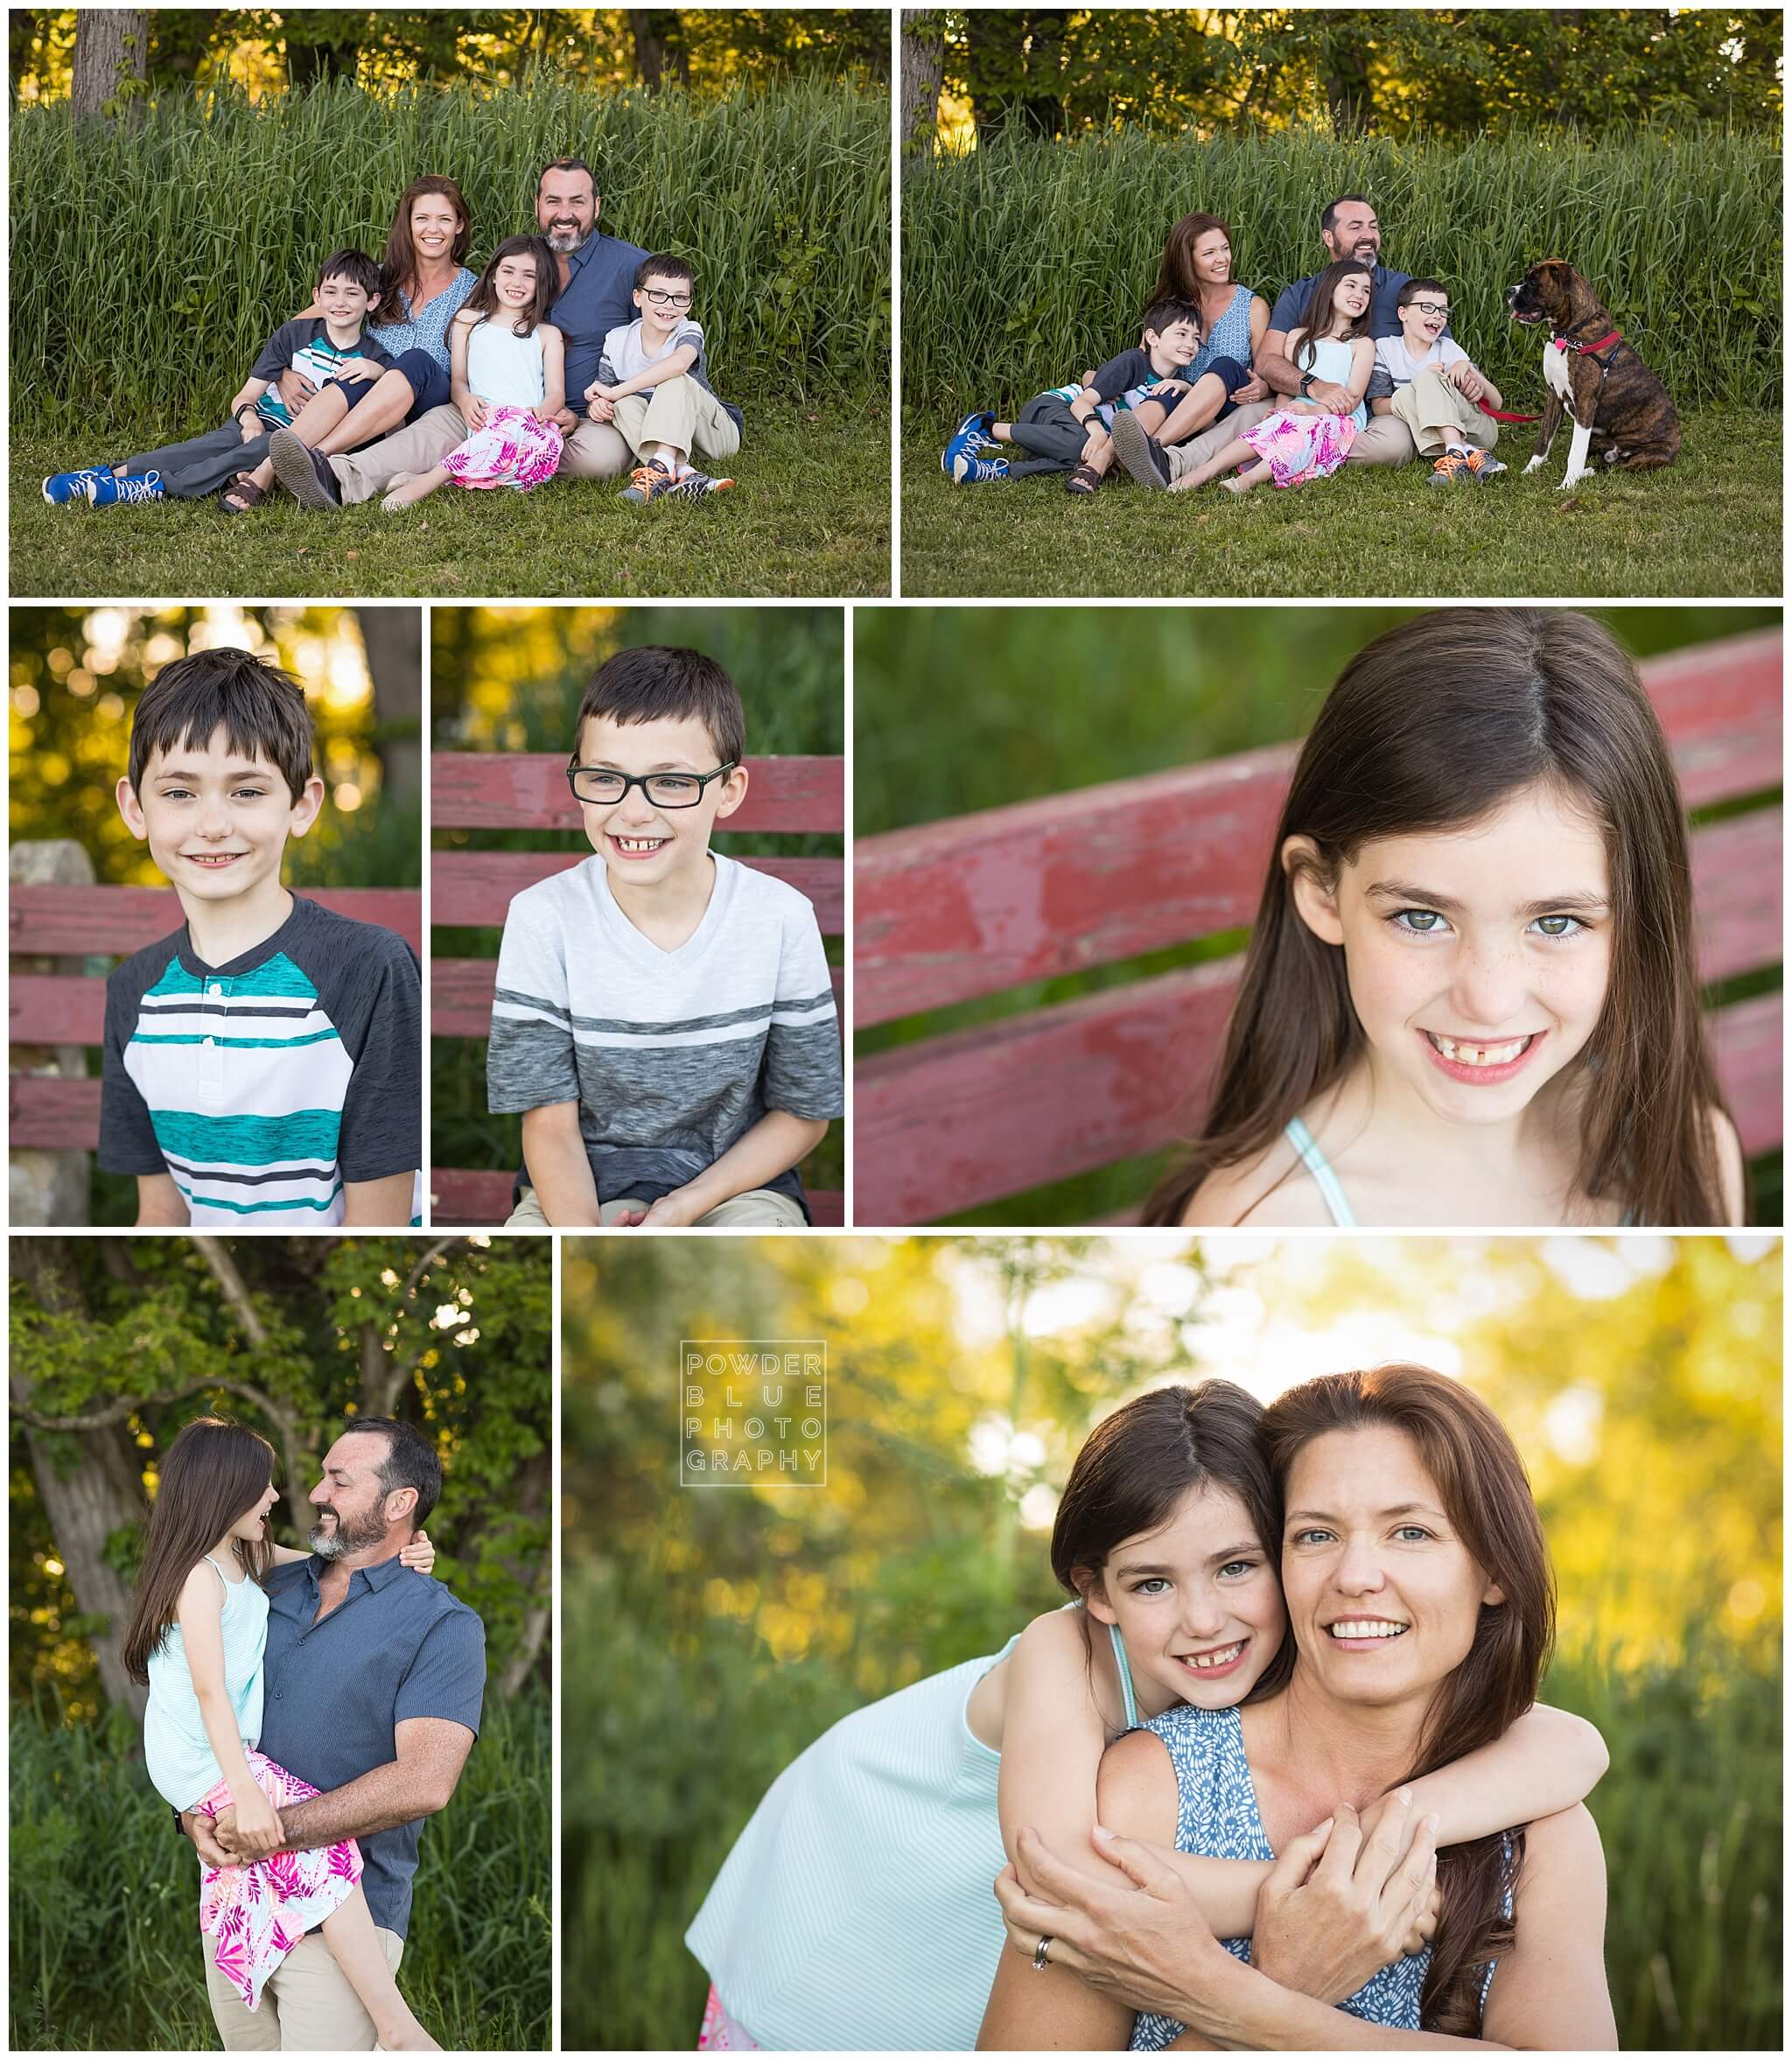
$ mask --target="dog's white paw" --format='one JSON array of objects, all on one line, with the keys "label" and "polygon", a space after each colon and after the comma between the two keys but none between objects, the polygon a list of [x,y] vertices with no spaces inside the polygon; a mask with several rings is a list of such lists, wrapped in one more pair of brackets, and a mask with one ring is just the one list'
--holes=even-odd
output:
[{"label": "dog's white paw", "polygon": [[1572,490],[1577,486],[1588,475],[1586,472],[1567,475],[1560,483],[1558,491],[1567,492]]},{"label": "dog's white paw", "polygon": [[1544,456],[1537,455],[1532,458],[1524,467],[1525,475],[1534,473],[1541,468],[1546,461]]}]

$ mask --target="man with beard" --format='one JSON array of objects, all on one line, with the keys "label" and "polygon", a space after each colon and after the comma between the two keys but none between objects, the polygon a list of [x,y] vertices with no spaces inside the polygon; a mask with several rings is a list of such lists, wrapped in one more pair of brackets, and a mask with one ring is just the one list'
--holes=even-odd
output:
[{"label": "man with beard", "polygon": [[[556,254],[560,285],[548,318],[564,337],[564,405],[555,418],[566,436],[560,475],[598,480],[620,475],[634,463],[628,445],[609,422],[587,415],[584,390],[596,379],[603,341],[609,330],[634,320],[633,291],[637,270],[649,254],[645,249],[597,231],[601,202],[590,166],[577,158],[549,164],[538,177],[536,201],[536,226]],[[382,494],[398,475],[425,473],[470,433],[459,410],[448,404],[431,410],[404,429],[359,450],[326,458],[311,451],[290,432],[270,441],[278,480],[306,507],[319,508],[357,503]]]},{"label": "man with beard", "polygon": [[[1253,356],[1252,370],[1271,389],[1271,399],[1239,407],[1222,423],[1180,444],[1165,446],[1155,438],[1134,436],[1130,445],[1116,445],[1128,471],[1150,484],[1172,486],[1291,398],[1307,399],[1348,412],[1352,402],[1343,386],[1302,372],[1288,356],[1288,336],[1303,325],[1308,299],[1320,274],[1316,272],[1290,284],[1275,301],[1267,329]],[[1374,208],[1366,197],[1347,194],[1332,200],[1322,213],[1320,232],[1327,264],[1347,258],[1357,259],[1371,268],[1372,294],[1368,332],[1374,340],[1402,334],[1396,297],[1413,275],[1385,268],[1380,262],[1381,233]],[[1404,423],[1390,413],[1373,413],[1348,452],[1346,463],[1400,465],[1416,456],[1415,441]],[[1372,375],[1368,398],[1386,398],[1393,389],[1385,374]]]},{"label": "man with beard", "polygon": [[[423,1819],[447,1804],[477,1735],[486,1677],[481,1620],[437,1581],[405,1569],[396,1557],[434,1507],[441,1485],[440,1461],[416,1429],[392,1419],[356,1419],[325,1456],[322,1480],[309,1498],[318,1516],[309,1538],[313,1557],[274,1567],[265,1580],[269,1599],[261,1750],[321,1792],[281,1813],[283,1850],[359,1839],[365,1867],[362,1884],[388,1965],[396,1972],[407,1929]],[[257,2013],[247,2010],[231,1983],[206,1959],[208,1997],[225,2049],[373,2050],[374,2027],[316,1930],[306,1935],[270,1979]],[[180,1825],[211,1866],[234,1866],[258,1853],[237,1849],[231,1810],[213,1819],[185,1814]]]}]

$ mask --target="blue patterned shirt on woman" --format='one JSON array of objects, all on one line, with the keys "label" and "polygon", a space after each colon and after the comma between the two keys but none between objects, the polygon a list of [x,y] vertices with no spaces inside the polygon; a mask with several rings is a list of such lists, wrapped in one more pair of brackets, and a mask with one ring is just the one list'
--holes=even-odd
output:
[{"label": "blue patterned shirt on woman", "polygon": [[419,348],[427,352],[444,373],[452,370],[447,333],[454,316],[466,302],[478,282],[475,273],[461,266],[448,286],[413,314],[410,298],[401,288],[394,298],[402,317],[368,323],[368,333],[395,358],[407,349]]},{"label": "blue patterned shirt on woman", "polygon": [[1228,358],[1248,371],[1251,369],[1253,354],[1250,331],[1250,310],[1253,295],[1249,286],[1237,286],[1232,301],[1203,338],[1197,357],[1185,376],[1192,383],[1209,369],[1215,359]]},{"label": "blue patterned shirt on woman", "polygon": [[[1273,1861],[1277,1857],[1264,1830],[1236,1709],[1209,1711],[1180,1704],[1140,1727],[1158,1734],[1171,1757],[1179,1791],[1176,1849],[1213,1858]],[[1418,1954],[1403,1957],[1382,1968],[1339,2007],[1360,2020],[1404,2030],[1421,2030],[1421,1999],[1431,1957],[1428,1946]],[[1136,2019],[1130,2046],[1135,2050],[1157,2051],[1168,2047],[1186,2027],[1168,2016],[1146,2012]],[[1251,1942],[1248,1937],[1222,1940],[1226,1951],[1248,1962]],[[1480,1991],[1483,2007],[1494,1969],[1489,1964]]]}]

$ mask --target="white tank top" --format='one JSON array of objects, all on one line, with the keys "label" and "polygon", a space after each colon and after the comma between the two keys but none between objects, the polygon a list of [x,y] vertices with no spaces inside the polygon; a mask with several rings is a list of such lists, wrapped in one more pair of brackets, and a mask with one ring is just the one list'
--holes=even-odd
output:
[{"label": "white tank top", "polygon": [[538,409],[545,399],[544,354],[540,328],[524,338],[489,319],[479,322],[472,330],[467,350],[467,383],[472,393],[490,404]]}]

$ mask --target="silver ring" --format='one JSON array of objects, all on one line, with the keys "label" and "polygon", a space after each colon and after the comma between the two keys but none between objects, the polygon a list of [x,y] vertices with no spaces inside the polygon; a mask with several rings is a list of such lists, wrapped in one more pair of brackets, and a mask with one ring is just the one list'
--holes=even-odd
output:
[{"label": "silver ring", "polygon": [[1048,1949],[1053,1940],[1052,1935],[1047,1934],[1040,1936],[1032,1957],[1032,1965],[1035,1971],[1043,1971],[1048,1963]]}]

